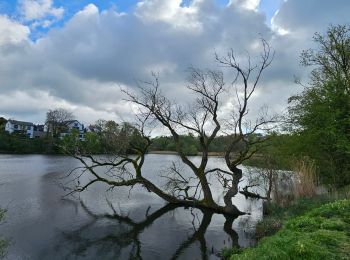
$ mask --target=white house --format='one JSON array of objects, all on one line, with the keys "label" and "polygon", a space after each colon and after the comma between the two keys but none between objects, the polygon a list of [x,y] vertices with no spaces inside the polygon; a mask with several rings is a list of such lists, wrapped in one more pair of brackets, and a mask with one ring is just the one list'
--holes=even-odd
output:
[{"label": "white house", "polygon": [[76,129],[79,133],[79,138],[80,140],[84,140],[85,130],[84,124],[82,124],[77,120],[69,120],[64,123],[66,127],[66,131],[62,133],[61,132],[61,137],[62,137],[71,133],[73,129]]},{"label": "white house", "polygon": [[5,127],[5,131],[6,131],[11,134],[15,132],[22,132],[26,134],[29,138],[33,138],[34,136],[34,124],[30,122],[26,122],[9,119],[6,124]]}]

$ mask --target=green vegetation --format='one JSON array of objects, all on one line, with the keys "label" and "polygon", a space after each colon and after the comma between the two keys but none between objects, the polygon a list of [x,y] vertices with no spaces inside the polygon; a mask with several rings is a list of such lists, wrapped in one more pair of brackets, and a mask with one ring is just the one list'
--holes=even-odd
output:
[{"label": "green vegetation", "polygon": [[[305,89],[299,94],[289,98],[288,116],[284,128],[284,133],[274,133],[267,136],[268,140],[265,147],[260,153],[265,156],[257,156],[250,159],[246,164],[264,168],[271,167],[278,169],[284,169],[293,170],[297,162],[306,158],[315,164],[318,182],[334,189],[350,184],[350,65],[350,26],[329,26],[326,35],[316,33],[314,38],[317,48],[304,51],[301,56],[301,65],[313,68],[310,77],[310,82],[305,85],[297,81]],[[266,154],[274,160],[274,165],[266,161]]]},{"label": "green vegetation", "polygon": [[[187,155],[196,155],[201,152],[202,152],[202,148],[200,146],[199,138],[191,133],[187,135],[180,135],[180,142],[183,149]],[[176,146],[172,136],[161,136],[160,137],[156,137],[152,139],[152,143],[149,149],[151,151],[176,151]],[[216,136],[213,141],[209,147],[209,152],[214,153],[224,153],[226,150],[228,145],[232,139],[232,136],[228,135]],[[249,138],[259,138],[263,136],[259,134],[251,134]]]},{"label": "green vegetation", "polygon": [[74,129],[73,130],[70,135],[63,136],[64,139],[57,141],[62,153],[74,154],[77,151],[83,154],[111,154],[116,153],[125,155],[128,154],[135,154],[137,149],[146,145],[138,130],[130,124],[124,123],[120,125],[113,121],[105,121],[102,128],[97,132],[89,132],[85,134],[85,139],[80,141],[78,130]]},{"label": "green vegetation", "polygon": [[[339,200],[311,210],[301,216],[295,217],[287,221],[279,232],[272,236],[264,238],[260,241],[257,247],[244,250],[233,253],[230,259],[350,259],[350,200]],[[296,214],[303,211],[307,208],[311,207],[311,204],[303,202],[287,214]]]},{"label": "green vegetation", "polygon": [[[8,241],[0,239],[0,258],[3,258],[6,254],[6,249],[8,245]],[[3,222],[4,216],[5,218],[5,213],[6,211],[2,209],[0,209],[0,224],[2,220]]]},{"label": "green vegetation", "polygon": [[28,154],[39,153],[43,154],[50,153],[57,153],[58,149],[52,143],[51,138],[39,138],[31,139],[27,137],[24,133],[17,132],[17,133],[10,134],[4,130],[0,130],[0,153],[11,153]]},{"label": "green vegetation", "polygon": [[321,181],[338,187],[350,183],[350,74],[350,26],[330,26],[325,36],[316,33],[314,37],[314,42],[319,45],[318,49],[312,49],[304,51],[301,56],[301,61],[304,66],[311,66],[314,68],[310,77],[310,83],[304,87],[304,91],[301,94],[293,96],[289,100],[290,131],[297,137],[298,149],[301,154],[309,156],[314,159],[317,164]]},{"label": "green vegetation", "polygon": [[257,239],[275,234],[276,232],[280,230],[284,222],[293,217],[301,215],[314,208],[316,208],[330,202],[335,201],[335,199],[327,195],[321,196],[316,196],[312,198],[302,198],[292,201],[287,206],[281,206],[276,203],[264,203],[264,219],[257,224],[256,231],[256,235]]},{"label": "green vegetation", "polygon": [[[181,146],[187,155],[195,155],[202,151],[200,144],[197,137],[192,134],[182,135],[180,137]],[[152,144],[150,147],[150,151],[176,151],[175,141],[174,143],[173,137],[169,136],[159,136],[161,137],[156,137],[152,139]],[[209,148],[209,152],[224,153],[226,146],[231,138],[230,136],[217,136],[213,141]]]}]

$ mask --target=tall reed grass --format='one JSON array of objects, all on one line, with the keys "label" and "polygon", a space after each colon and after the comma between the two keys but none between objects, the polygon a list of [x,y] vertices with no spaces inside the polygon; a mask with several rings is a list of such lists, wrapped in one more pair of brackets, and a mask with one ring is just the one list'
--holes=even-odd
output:
[{"label": "tall reed grass", "polygon": [[308,157],[304,157],[304,158],[297,160],[294,164],[293,170],[295,179],[294,180],[294,196],[297,198],[301,198],[312,197],[316,195],[317,188],[316,167],[316,166],[313,160],[309,159]]}]

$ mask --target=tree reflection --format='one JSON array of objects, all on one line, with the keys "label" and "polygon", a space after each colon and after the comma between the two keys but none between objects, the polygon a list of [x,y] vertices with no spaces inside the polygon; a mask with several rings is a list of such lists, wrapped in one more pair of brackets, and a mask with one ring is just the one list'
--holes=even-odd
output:
[{"label": "tree reflection", "polygon": [[[69,259],[73,258],[98,256],[104,259],[141,259],[148,258],[142,255],[142,245],[140,237],[144,230],[151,227],[155,221],[161,218],[166,214],[173,211],[178,208],[184,208],[173,204],[168,204],[150,214],[150,207],[146,210],[145,215],[140,221],[134,220],[127,215],[118,213],[114,207],[109,201],[108,204],[113,213],[99,214],[95,213],[81,201],[68,200],[77,207],[81,208],[92,220],[71,232],[62,232],[63,236],[61,243],[56,248],[57,251],[65,251],[65,258]],[[193,232],[176,247],[169,249],[165,249],[174,253],[169,253],[169,259],[181,259],[186,250],[190,248],[193,244],[198,243],[202,259],[208,259],[210,254],[216,253],[213,248],[208,248],[205,235],[214,215],[213,211],[202,209],[195,211],[190,207],[192,219]],[[233,221],[236,219],[231,216],[225,216],[225,221],[223,229],[229,236],[232,244],[228,246],[238,247],[238,235],[232,228]]]}]

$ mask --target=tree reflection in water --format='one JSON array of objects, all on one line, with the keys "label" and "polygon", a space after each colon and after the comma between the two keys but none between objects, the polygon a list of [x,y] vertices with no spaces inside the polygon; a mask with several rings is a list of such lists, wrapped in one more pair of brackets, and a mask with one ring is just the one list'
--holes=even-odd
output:
[{"label": "tree reflection in water", "polygon": [[[142,253],[142,245],[140,237],[144,230],[151,227],[155,221],[161,218],[167,213],[172,212],[178,208],[184,208],[172,204],[168,204],[150,214],[150,207],[146,210],[145,215],[142,220],[138,221],[133,220],[127,215],[118,213],[114,207],[109,201],[108,204],[113,213],[99,214],[95,213],[81,201],[68,200],[76,206],[84,210],[92,220],[73,231],[62,232],[63,236],[61,241],[55,249],[56,252],[60,252],[65,251],[65,259],[93,258],[95,256],[99,256],[103,259],[147,259]],[[209,259],[209,255],[219,253],[213,247],[209,248],[206,239],[205,235],[214,215],[212,211],[201,209],[197,209],[196,213],[190,208],[192,219],[193,232],[186,237],[182,242],[175,245],[170,249],[165,250],[170,251],[168,259],[181,259],[187,249],[198,243],[200,250],[200,255],[192,259]],[[231,243],[226,246],[233,247],[238,246],[238,235],[232,228],[233,221],[236,219],[231,216],[225,216],[225,221],[223,229],[228,236]],[[128,252],[127,256],[124,252]]]}]

